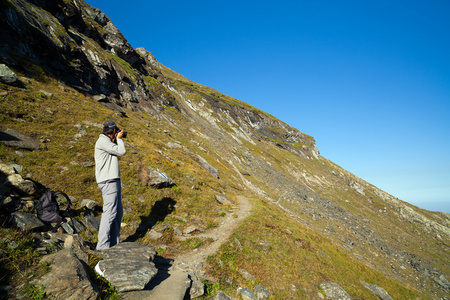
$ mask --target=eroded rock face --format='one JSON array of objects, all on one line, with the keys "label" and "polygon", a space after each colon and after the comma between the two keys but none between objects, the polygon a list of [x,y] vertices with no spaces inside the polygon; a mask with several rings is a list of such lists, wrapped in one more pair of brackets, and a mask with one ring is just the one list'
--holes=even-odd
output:
[{"label": "eroded rock face", "polygon": [[[97,8],[92,7],[83,1],[34,1],[10,0],[10,6],[0,10],[0,35],[2,39],[0,54],[11,69],[20,66],[22,57],[44,67],[64,83],[84,93],[88,93],[105,104],[117,104],[108,107],[119,111],[121,107],[148,112],[161,112],[166,106],[181,110],[180,97],[171,92],[177,93],[178,85],[163,75],[163,66],[144,48],[133,49],[126,39],[108,17]],[[283,123],[253,109],[239,105],[231,105],[215,96],[200,93],[211,108],[207,111],[200,111],[203,118],[214,123],[224,116],[224,121],[236,124],[236,139],[244,139],[254,144],[259,139],[283,141],[280,145],[285,149],[303,157],[311,157],[318,158],[319,153],[315,145],[314,139]]]},{"label": "eroded rock face", "polygon": [[[135,51],[107,16],[99,10],[90,6],[83,1],[34,1],[12,0],[9,5],[0,11],[0,34],[2,38],[0,53],[9,67],[20,66],[21,57],[33,60],[37,64],[44,67],[58,77],[65,83],[81,91],[90,93],[94,95],[103,94],[108,102],[131,108],[135,110],[152,111],[160,111],[163,105],[176,107],[175,99],[153,90],[164,90],[160,81],[150,83],[146,80],[146,76],[159,77],[160,73],[147,58]],[[128,71],[132,68],[137,71],[132,74]]]}]

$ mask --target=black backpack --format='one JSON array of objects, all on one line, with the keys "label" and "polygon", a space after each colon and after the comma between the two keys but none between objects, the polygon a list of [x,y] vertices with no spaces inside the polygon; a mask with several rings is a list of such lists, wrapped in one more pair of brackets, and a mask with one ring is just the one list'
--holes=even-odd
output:
[{"label": "black backpack", "polygon": [[[38,218],[44,222],[49,223],[59,223],[55,228],[59,226],[63,220],[63,216],[68,216],[68,212],[71,204],[69,197],[64,193],[60,191],[47,191],[38,201],[36,205],[37,213]],[[57,198],[58,195],[61,195],[65,197],[67,201],[67,205],[64,210],[60,210],[59,205]]]}]

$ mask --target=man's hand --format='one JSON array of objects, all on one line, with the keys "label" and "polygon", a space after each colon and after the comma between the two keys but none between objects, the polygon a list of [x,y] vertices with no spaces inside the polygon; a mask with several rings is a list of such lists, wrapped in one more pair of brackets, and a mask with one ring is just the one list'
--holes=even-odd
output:
[{"label": "man's hand", "polygon": [[123,137],[124,130],[122,130],[117,134],[117,138],[120,139],[122,139],[122,135]]}]

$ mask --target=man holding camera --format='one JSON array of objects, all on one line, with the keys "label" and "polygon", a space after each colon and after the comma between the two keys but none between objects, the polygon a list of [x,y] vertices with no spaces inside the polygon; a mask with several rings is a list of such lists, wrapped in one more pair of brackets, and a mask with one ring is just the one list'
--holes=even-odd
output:
[{"label": "man holding camera", "polygon": [[102,192],[103,202],[103,213],[101,219],[98,236],[98,242],[95,250],[105,250],[119,243],[120,235],[120,227],[123,214],[123,210],[121,198],[121,184],[118,157],[126,154],[126,150],[122,138],[126,137],[126,132],[118,128],[115,122],[108,121],[103,124],[103,132],[99,137],[95,145],[95,175],[98,186]]}]

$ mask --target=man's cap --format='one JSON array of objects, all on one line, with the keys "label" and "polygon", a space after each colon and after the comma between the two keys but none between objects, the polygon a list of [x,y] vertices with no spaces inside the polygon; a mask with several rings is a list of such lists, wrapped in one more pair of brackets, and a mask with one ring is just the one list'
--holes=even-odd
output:
[{"label": "man's cap", "polygon": [[106,121],[103,125],[104,128],[115,128],[119,129],[118,128],[115,122],[113,121]]}]

